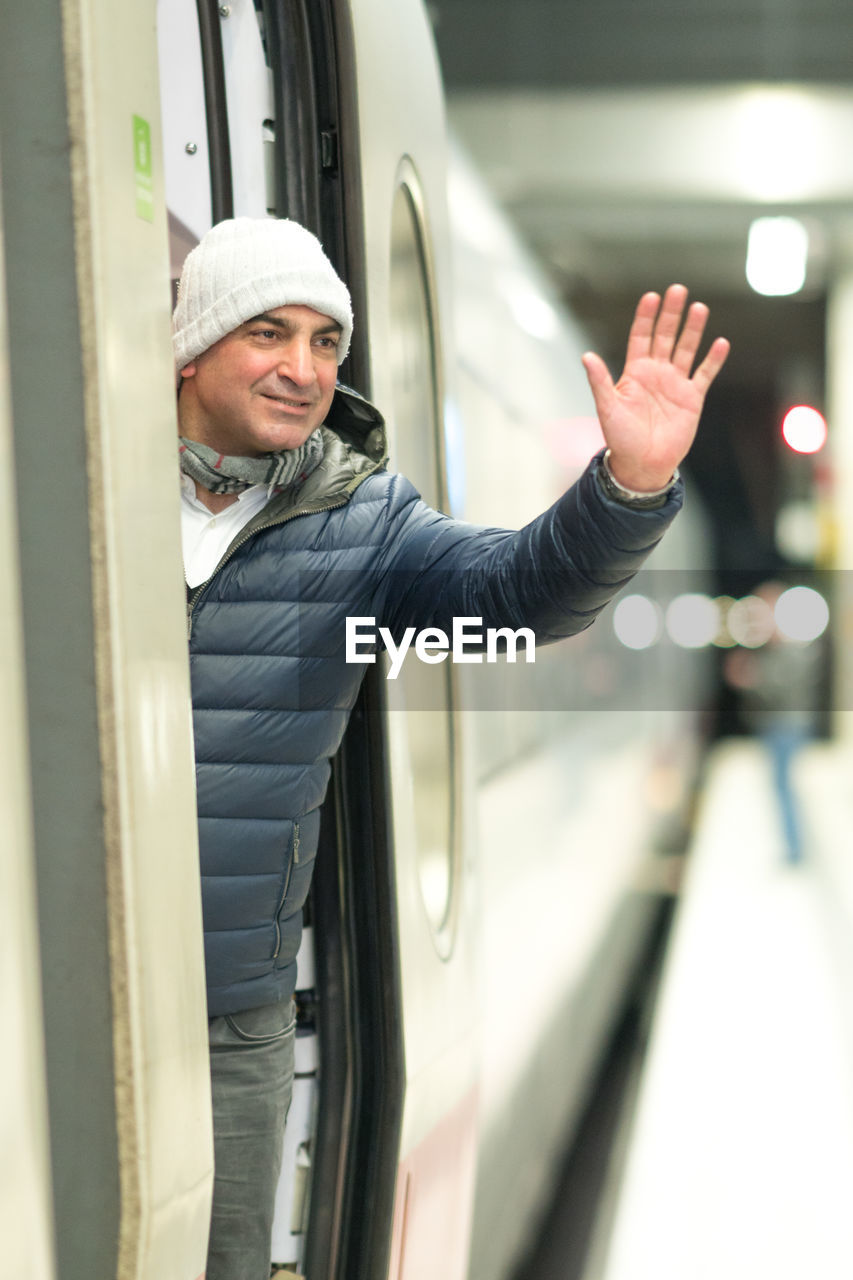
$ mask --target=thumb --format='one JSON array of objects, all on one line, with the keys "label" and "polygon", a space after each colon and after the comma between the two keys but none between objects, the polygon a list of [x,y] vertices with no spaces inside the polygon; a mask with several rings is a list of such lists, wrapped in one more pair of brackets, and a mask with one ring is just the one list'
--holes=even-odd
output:
[{"label": "thumb", "polygon": [[614,384],[610,374],[603,360],[593,352],[587,352],[582,357],[582,363],[584,367],[599,417],[607,416],[614,398]]}]

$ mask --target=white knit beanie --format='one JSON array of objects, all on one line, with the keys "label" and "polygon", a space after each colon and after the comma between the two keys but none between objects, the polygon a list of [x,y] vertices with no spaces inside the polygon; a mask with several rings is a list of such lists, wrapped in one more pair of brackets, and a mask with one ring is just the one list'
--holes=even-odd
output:
[{"label": "white knit beanie", "polygon": [[173,347],[178,371],[243,323],[264,312],[290,304],[308,306],[340,323],[342,331],[338,351],[338,364],[346,357],[352,333],[353,319],[349,292],[335,271],[315,235],[294,221],[241,217],[217,223],[188,255],[183,267],[173,319]]}]

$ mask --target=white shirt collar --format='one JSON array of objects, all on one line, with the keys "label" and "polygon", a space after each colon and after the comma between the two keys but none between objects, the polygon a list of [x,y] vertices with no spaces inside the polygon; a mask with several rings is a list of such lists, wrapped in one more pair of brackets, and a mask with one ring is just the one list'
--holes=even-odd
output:
[{"label": "white shirt collar", "polygon": [[[198,497],[196,483],[192,478],[184,472],[180,472],[182,494],[192,505],[204,510],[210,514],[209,510]],[[269,491],[264,485],[256,484],[237,493],[237,502],[243,502],[248,498],[255,499],[256,495],[263,494],[268,499],[272,494],[273,486],[269,486]]]}]

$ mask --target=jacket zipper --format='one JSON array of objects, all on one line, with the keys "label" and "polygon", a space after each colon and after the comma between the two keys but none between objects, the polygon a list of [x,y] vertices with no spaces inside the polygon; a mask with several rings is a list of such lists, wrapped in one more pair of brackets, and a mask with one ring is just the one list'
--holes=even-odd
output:
[{"label": "jacket zipper", "polygon": [[293,827],[292,848],[285,883],[275,912],[275,945],[272,959],[274,960],[278,957],[281,947],[282,936],[279,916],[286,900],[292,878],[293,868],[299,861],[299,823],[295,821]]},{"label": "jacket zipper", "polygon": [[187,634],[189,640],[192,636],[193,608],[204,591],[219,571],[237,551],[258,533],[283,524],[299,516],[319,513],[346,505],[352,494],[347,494],[338,499],[321,505],[292,510],[275,519],[257,527],[240,538],[230,546],[208,579],[196,588],[187,605]]}]

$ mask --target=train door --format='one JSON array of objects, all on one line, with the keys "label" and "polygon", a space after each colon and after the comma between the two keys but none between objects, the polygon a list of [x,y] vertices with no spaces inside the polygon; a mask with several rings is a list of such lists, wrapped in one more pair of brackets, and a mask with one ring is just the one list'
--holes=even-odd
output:
[{"label": "train door", "polygon": [[[6,27],[0,51],[0,122],[13,462],[21,607],[9,616],[21,622],[27,737],[17,736],[30,794],[43,997],[43,1032],[50,1169],[50,1232],[59,1280],[125,1276],[140,1280],[197,1280],[204,1270],[212,1174],[206,1036],[184,609],[180,570],[173,387],[154,39],[146,8],[125,0],[72,0],[67,5],[24,7]],[[26,833],[20,827],[17,856],[25,859]]]}]

